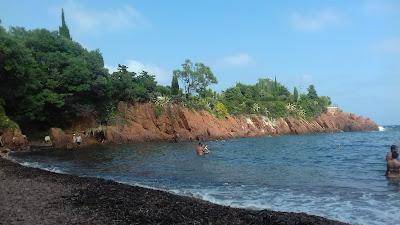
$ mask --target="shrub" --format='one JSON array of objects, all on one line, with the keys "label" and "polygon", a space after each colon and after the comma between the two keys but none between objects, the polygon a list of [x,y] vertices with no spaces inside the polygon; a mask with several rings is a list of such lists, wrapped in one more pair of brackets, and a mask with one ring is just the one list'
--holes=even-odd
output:
[{"label": "shrub", "polygon": [[162,105],[156,104],[154,108],[154,110],[156,118],[158,118],[162,115],[163,111],[163,109]]},{"label": "shrub", "polygon": [[229,115],[228,111],[223,103],[219,102],[218,101],[215,105],[215,114],[217,118],[222,119],[227,118]]},{"label": "shrub", "polygon": [[5,114],[4,108],[0,105],[0,133],[1,133],[7,130],[13,130],[18,128],[18,126],[15,122],[8,118]]}]

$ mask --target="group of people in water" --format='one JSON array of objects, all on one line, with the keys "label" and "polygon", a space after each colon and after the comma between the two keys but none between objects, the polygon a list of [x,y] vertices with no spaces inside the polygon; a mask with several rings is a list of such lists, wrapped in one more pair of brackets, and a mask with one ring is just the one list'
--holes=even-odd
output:
[{"label": "group of people in water", "polygon": [[399,154],[397,145],[391,145],[390,152],[387,153],[386,157],[387,165],[386,176],[390,177],[393,176],[400,176],[400,165]]},{"label": "group of people in water", "polygon": [[[387,165],[386,176],[391,177],[395,176],[396,177],[400,177],[400,161],[399,157],[398,146],[393,144],[390,148],[390,152],[387,153],[386,157]],[[211,152],[208,150],[208,146],[200,142],[196,145],[195,149],[197,155],[202,156]]]}]

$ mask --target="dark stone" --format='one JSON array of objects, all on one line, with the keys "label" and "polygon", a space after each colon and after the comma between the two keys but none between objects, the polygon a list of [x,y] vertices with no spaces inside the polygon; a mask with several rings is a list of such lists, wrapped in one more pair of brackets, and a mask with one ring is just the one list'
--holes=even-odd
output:
[{"label": "dark stone", "polygon": [[0,224],[279,224],[286,225],[321,224],[345,224],[343,223],[301,213],[276,212],[269,210],[259,211],[227,207],[188,197],[178,196],[167,192],[126,185],[107,180],[94,178],[86,178],[62,174],[58,174],[38,169],[25,167],[6,160],[0,159],[0,219]]}]

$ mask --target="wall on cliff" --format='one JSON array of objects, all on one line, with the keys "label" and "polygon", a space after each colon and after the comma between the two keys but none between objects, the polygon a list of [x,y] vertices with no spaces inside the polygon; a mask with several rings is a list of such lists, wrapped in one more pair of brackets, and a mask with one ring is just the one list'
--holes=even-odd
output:
[{"label": "wall on cliff", "polygon": [[311,121],[301,119],[289,118],[282,118],[274,120],[261,116],[237,117],[231,116],[225,119],[218,119],[211,114],[205,111],[195,111],[176,105],[166,106],[160,116],[156,116],[153,103],[131,105],[121,102],[118,106],[118,111],[115,124],[107,127],[105,131],[105,135],[108,142],[122,143],[129,142],[154,141],[183,141],[198,140],[221,139],[241,137],[248,137],[270,135],[299,134],[317,132],[363,131],[378,130],[378,125],[370,119],[339,111],[332,113],[324,113],[317,118]]}]

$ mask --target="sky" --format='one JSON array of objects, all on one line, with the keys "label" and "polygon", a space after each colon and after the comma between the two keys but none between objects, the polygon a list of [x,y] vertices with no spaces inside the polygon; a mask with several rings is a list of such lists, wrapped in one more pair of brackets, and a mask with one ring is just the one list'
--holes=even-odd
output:
[{"label": "sky", "polygon": [[305,92],[309,84],[315,85],[319,95],[331,96],[332,101],[345,111],[355,113],[372,119],[381,125],[400,124],[400,1],[379,0],[324,0],[286,1],[282,0],[270,1],[228,1],[216,0],[184,1],[172,0],[110,1],[44,0],[38,1],[0,0],[0,18],[4,27],[21,26],[29,29],[42,28],[57,30],[60,23],[61,8],[64,8],[66,21],[73,39],[89,50],[100,49],[103,55],[106,67],[113,71],[119,63],[127,65],[131,71],[146,70],[156,75],[157,81],[162,84],[170,84],[173,70],[179,68],[186,58],[196,62],[202,62],[211,67],[218,80],[218,84],[213,86],[218,92],[239,83],[254,84],[259,78],[274,77],[291,90],[296,87]]}]

